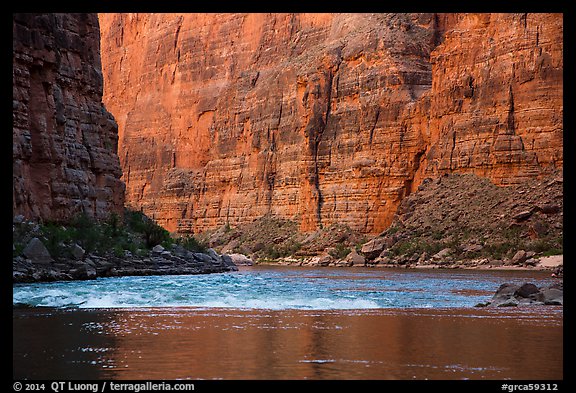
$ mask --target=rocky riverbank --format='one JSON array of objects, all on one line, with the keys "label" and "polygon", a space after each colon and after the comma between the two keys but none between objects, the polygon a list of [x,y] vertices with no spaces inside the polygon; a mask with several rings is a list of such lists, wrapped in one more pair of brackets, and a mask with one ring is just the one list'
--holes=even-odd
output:
[{"label": "rocky riverbank", "polygon": [[211,248],[205,253],[191,252],[175,244],[170,251],[160,246],[156,246],[148,256],[136,256],[128,253],[122,257],[111,255],[102,256],[91,254],[79,255],[79,259],[67,258],[58,261],[52,260],[46,249],[41,247],[39,238],[34,238],[34,254],[27,256],[18,256],[13,258],[13,282],[28,282],[74,280],[94,279],[98,277],[158,275],[176,275],[216,273],[239,270],[228,255],[219,255]]},{"label": "rocky riverbank", "polygon": [[563,277],[563,255],[558,255],[547,257],[534,257],[528,263],[506,264],[500,260],[492,260],[488,258],[456,261],[451,260],[449,264],[439,259],[417,264],[373,263],[369,261],[357,252],[353,251],[343,259],[337,259],[328,254],[317,256],[300,258],[294,257],[286,257],[273,260],[263,260],[253,261],[249,259],[250,264],[271,265],[315,267],[360,267],[383,268],[429,269],[463,269],[486,270],[539,270],[548,271],[555,277]]},{"label": "rocky riverbank", "polygon": [[198,235],[203,242],[221,252],[233,252],[243,254],[256,264],[274,264],[296,266],[355,266],[421,268],[510,269],[541,269],[555,272],[563,267],[563,176],[561,172],[553,172],[540,179],[533,179],[513,186],[503,187],[496,186],[487,179],[470,174],[453,174],[434,179],[425,179],[417,189],[403,200],[389,228],[375,236],[361,234],[344,225],[335,224],[307,233],[299,232],[297,222],[268,216],[263,217],[250,224],[237,227],[226,226]]},{"label": "rocky riverbank", "polygon": [[126,212],[124,219],[112,218],[107,222],[93,222],[83,217],[74,221],[70,225],[44,224],[24,220],[21,216],[14,217],[13,230],[13,282],[28,282],[94,279],[98,277],[147,275],[202,274],[235,271],[237,267],[230,256],[218,254],[214,249],[201,247],[193,238],[173,239],[163,229],[139,212]]},{"label": "rocky riverbank", "polygon": [[518,268],[547,267],[539,262],[544,258],[563,254],[563,178],[561,173],[552,173],[547,178],[531,180],[511,187],[498,187],[486,179],[473,175],[447,175],[434,180],[428,179],[413,193],[402,201],[391,225],[388,229],[362,246],[361,252],[370,263],[388,265],[420,267],[424,266],[463,267],[480,267],[484,266]]}]

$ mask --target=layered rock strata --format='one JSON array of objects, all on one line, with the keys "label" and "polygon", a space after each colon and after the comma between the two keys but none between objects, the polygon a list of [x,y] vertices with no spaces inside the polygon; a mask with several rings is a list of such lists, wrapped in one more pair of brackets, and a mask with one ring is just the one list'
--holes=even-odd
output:
[{"label": "layered rock strata", "polygon": [[117,153],[117,125],[113,117],[102,105],[103,84],[100,58],[99,25],[96,14],[13,14],[13,216],[22,215],[28,219],[65,222],[81,212],[98,219],[106,218],[111,212],[121,213],[124,202],[124,185],[120,178],[122,174]]},{"label": "layered rock strata", "polygon": [[499,185],[516,184],[562,167],[562,122],[563,22],[561,14],[101,14],[102,56],[105,79],[104,101],[119,122],[119,156],[127,186],[127,203],[142,209],[170,231],[197,232],[227,224],[235,226],[269,214],[298,221],[300,230],[309,231],[338,222],[365,233],[378,233],[388,227],[399,204],[425,178],[453,172],[471,172],[488,178]]}]

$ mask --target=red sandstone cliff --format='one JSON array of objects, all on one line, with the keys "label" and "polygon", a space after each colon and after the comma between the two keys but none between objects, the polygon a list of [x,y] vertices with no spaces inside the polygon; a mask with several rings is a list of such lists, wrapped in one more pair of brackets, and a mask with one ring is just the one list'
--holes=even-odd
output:
[{"label": "red sandstone cliff", "polygon": [[111,114],[102,105],[103,84],[100,58],[99,27],[97,14],[13,14],[13,215],[23,215],[29,219],[65,221],[82,212],[99,219],[104,218],[113,211],[120,212],[124,203],[124,184],[120,179],[121,171],[117,154],[117,126]]},{"label": "red sandstone cliff", "polygon": [[104,100],[119,124],[119,153],[127,189],[127,203],[141,208],[170,230],[199,231],[229,222],[233,226],[270,213],[300,221],[302,231],[339,221],[364,232],[376,233],[388,226],[400,201],[416,187],[423,178],[447,172],[475,172],[503,185],[515,183],[562,166],[562,15],[531,14],[101,14],[102,56],[105,83]]},{"label": "red sandstone cliff", "polygon": [[431,88],[419,102],[414,115],[425,122],[411,121],[411,126],[418,128],[426,143],[426,149],[421,170],[416,176],[415,185],[424,173],[427,177],[449,172],[472,172],[491,179],[497,185],[515,184],[539,176],[555,168],[561,168],[563,163],[563,22],[561,14],[465,14],[457,16],[457,23],[444,34],[443,41],[431,54],[433,82]]}]

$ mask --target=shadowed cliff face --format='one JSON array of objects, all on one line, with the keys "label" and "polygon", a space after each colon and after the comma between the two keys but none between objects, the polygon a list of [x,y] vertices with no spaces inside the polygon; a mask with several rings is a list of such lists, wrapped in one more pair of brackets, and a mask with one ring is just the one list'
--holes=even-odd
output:
[{"label": "shadowed cliff face", "polygon": [[99,48],[99,26],[96,14],[13,14],[13,214],[35,219],[65,221],[82,212],[97,219],[105,218],[112,212],[121,212],[124,204],[124,184],[120,179],[121,171],[117,154],[117,126],[111,114],[107,112],[102,103],[102,90],[103,86]]},{"label": "shadowed cliff face", "polygon": [[141,208],[169,230],[197,232],[227,223],[234,225],[249,222],[268,213],[297,220],[304,231],[338,222],[367,233],[379,232],[388,226],[401,200],[426,177],[449,172],[475,172],[501,185],[513,184],[562,166],[562,16],[541,14],[462,15],[410,14],[101,14],[100,18],[106,105],[115,116],[119,126],[119,153],[127,189],[127,203]]}]

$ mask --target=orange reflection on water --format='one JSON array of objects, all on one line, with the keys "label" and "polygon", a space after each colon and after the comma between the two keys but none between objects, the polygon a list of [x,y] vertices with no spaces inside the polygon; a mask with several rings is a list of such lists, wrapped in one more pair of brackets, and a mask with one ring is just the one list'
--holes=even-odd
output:
[{"label": "orange reflection on water", "polygon": [[183,308],[115,311],[111,322],[106,325],[105,334],[114,337],[115,347],[105,355],[107,364],[113,366],[102,370],[102,377],[114,379],[452,379],[523,379],[562,380],[563,357],[562,310],[551,306],[529,309],[371,310],[350,311],[256,310],[232,310],[228,309],[202,310]]}]

